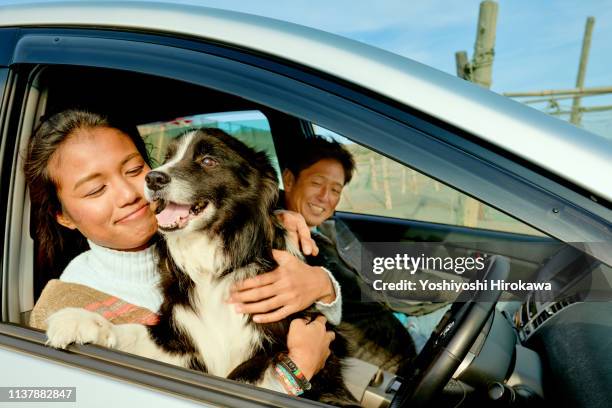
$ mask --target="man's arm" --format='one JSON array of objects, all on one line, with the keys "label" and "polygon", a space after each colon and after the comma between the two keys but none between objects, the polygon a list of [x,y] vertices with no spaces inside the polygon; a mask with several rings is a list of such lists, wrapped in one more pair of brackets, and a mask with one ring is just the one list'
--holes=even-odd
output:
[{"label": "man's arm", "polygon": [[236,304],[236,312],[241,313],[252,314],[255,322],[266,323],[280,320],[292,314],[305,309],[314,304],[324,314],[332,324],[338,324],[341,318],[341,294],[339,285],[327,270],[322,268],[308,265],[287,251],[273,250],[273,255],[279,266],[273,271],[245,280],[234,285],[231,295],[228,301]]}]

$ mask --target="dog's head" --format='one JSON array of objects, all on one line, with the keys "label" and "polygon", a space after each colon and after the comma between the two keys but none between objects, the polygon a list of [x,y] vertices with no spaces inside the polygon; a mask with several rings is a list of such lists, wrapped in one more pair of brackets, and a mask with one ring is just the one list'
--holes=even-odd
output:
[{"label": "dog's head", "polygon": [[158,221],[160,232],[165,235],[206,230],[216,225],[219,229],[227,229],[222,224],[232,223],[233,228],[239,228],[239,224],[250,218],[269,215],[274,208],[278,195],[278,185],[275,172],[265,153],[255,151],[236,139],[219,129],[205,128],[189,132],[174,140],[168,148],[165,163],[146,176],[145,197],[151,202]]}]

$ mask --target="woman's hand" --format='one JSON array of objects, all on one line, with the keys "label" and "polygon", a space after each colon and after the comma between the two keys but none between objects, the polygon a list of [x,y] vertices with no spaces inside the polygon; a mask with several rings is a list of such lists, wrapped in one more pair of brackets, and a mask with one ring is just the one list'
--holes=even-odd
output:
[{"label": "woman's hand", "polygon": [[324,367],[325,363],[331,352],[329,346],[335,337],[335,333],[331,331],[326,331],[326,318],[320,314],[317,318],[309,322],[304,319],[295,319],[291,321],[287,338],[288,352],[289,357],[293,360],[303,373],[308,380],[321,369]]},{"label": "woman's hand", "polygon": [[275,215],[283,225],[287,231],[289,240],[305,255],[317,256],[319,250],[314,240],[311,238],[310,231],[303,216],[299,213],[287,210],[275,210]]},{"label": "woman's hand", "polygon": [[296,312],[306,309],[317,301],[332,303],[336,297],[335,290],[328,274],[321,268],[308,265],[287,251],[273,250],[273,255],[279,266],[272,271],[237,283],[231,289],[231,295],[227,302],[236,304],[235,308],[238,313],[253,314],[253,320],[258,323],[266,323],[278,321]]}]

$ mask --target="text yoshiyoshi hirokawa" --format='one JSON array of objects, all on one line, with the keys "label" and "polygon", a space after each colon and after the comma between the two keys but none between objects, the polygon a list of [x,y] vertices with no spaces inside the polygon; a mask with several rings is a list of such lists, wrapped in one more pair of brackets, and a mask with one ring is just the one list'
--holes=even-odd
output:
[{"label": "text yoshiyoshi hirokawa", "polygon": [[552,290],[552,286],[550,282],[526,282],[521,280],[509,282],[504,280],[479,280],[468,282],[456,281],[452,279],[433,282],[427,279],[410,280],[404,279],[403,280],[392,282],[386,282],[382,280],[376,280],[372,282],[373,289],[379,291],[412,291],[416,290],[429,291],[450,291],[459,292],[464,290],[468,290],[472,291],[476,290],[481,291],[491,290],[514,291],[538,291],[543,290],[548,291]]}]

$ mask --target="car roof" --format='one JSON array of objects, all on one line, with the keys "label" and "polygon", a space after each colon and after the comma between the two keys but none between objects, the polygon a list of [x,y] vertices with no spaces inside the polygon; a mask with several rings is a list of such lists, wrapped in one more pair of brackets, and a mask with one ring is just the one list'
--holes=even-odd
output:
[{"label": "car roof", "polygon": [[33,27],[42,26],[120,28],[186,35],[226,43],[276,56],[327,73],[365,88],[451,124],[568,180],[596,195],[612,201],[612,185],[606,176],[612,173],[612,141],[590,133],[514,101],[417,62],[365,44],[318,30],[282,21],[236,12],[178,3],[113,1],[61,2],[33,2],[0,6],[0,27]]}]

